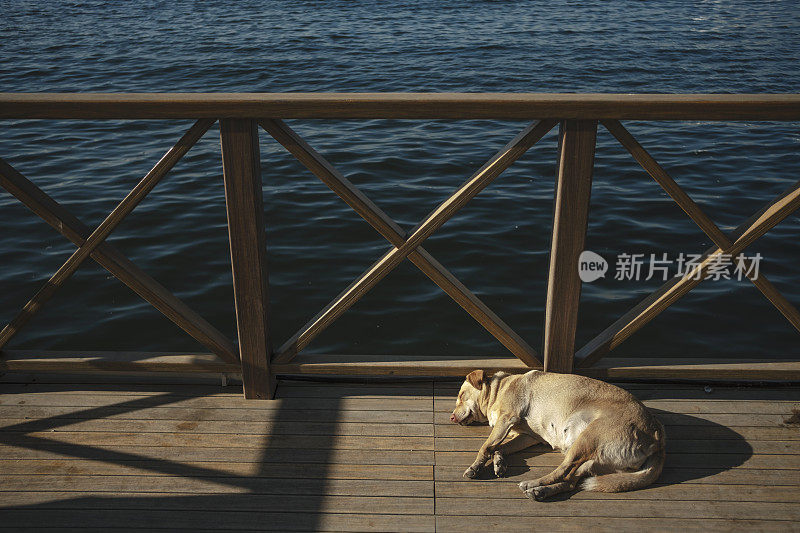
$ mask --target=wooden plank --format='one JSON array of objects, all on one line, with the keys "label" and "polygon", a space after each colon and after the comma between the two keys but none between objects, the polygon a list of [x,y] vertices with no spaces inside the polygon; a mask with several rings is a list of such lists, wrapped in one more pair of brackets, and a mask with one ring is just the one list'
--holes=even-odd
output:
[{"label": "wooden plank", "polygon": [[412,399],[431,398],[431,384],[422,382],[375,384],[368,385],[362,384],[347,384],[345,389],[340,386],[333,387],[320,383],[312,387],[283,386],[286,382],[282,381],[278,389],[282,398],[342,398],[377,399],[389,397],[396,399]]},{"label": "wooden plank", "polygon": [[317,479],[238,477],[211,477],[205,478],[170,476],[143,476],[41,475],[37,476],[0,474],[0,495],[6,496],[8,492],[23,491],[64,491],[113,493],[120,492],[153,492],[168,493],[173,492],[219,494],[243,494],[311,495],[401,497],[433,497],[433,481],[357,480],[349,479],[345,480],[331,479],[322,483]]},{"label": "wooden plank", "polygon": [[[241,385],[221,386],[218,380],[213,384],[171,383],[76,383],[0,382],[0,396],[22,393],[33,393],[53,395],[73,394],[77,392],[100,396],[126,396],[137,397],[160,396],[168,393],[172,396],[216,398],[236,400],[241,398]],[[430,399],[432,388],[430,382],[419,381],[378,384],[351,384],[331,386],[330,382],[318,382],[312,387],[300,387],[289,385],[282,381],[278,389],[284,398],[342,398],[379,399],[390,397],[397,399]]]},{"label": "wooden plank", "polygon": [[[800,380],[800,361],[729,363],[713,363],[699,364],[698,359],[673,359],[666,365],[661,364],[667,359],[652,360],[638,360],[627,358],[606,358],[601,365],[587,368],[581,367],[576,372],[595,378],[609,380],[631,378],[664,379],[750,380],[775,380],[796,381]],[[651,320],[655,315],[642,314],[632,327],[637,329],[644,324],[638,320]],[[621,336],[611,342],[621,341]],[[664,298],[674,301],[669,295]],[[583,348],[578,353],[584,353]]]},{"label": "wooden plank", "polygon": [[[722,501],[800,503],[800,485],[779,487],[741,484],[714,485],[709,483],[703,484],[686,483],[667,485],[656,483],[643,489],[622,493],[601,493],[589,491],[577,491],[571,495],[570,500],[574,501],[593,500],[621,500],[630,501],[634,500],[677,501]],[[437,498],[454,497],[477,499],[519,499],[521,493],[516,483],[496,483],[488,486],[484,483],[453,481],[440,481],[435,484]]]},{"label": "wooden plank", "polygon": [[[3,509],[3,526],[14,529],[21,527],[45,528],[58,524],[80,524],[82,528],[102,528],[107,531],[121,527],[146,529],[151,530],[168,525],[170,529],[210,530],[219,531],[224,529],[261,531],[266,530],[283,531],[395,531],[400,529],[410,532],[431,532],[434,528],[432,515],[398,515],[394,514],[282,512],[264,510],[220,512],[210,505],[212,499],[187,496],[186,512],[177,512],[173,510],[117,509],[112,512],[99,512],[91,507],[82,509],[49,509],[45,508],[29,509]],[[87,501],[96,506],[100,505],[109,508],[102,499],[92,498]],[[151,503],[159,502],[159,497],[147,498]]]},{"label": "wooden plank", "polygon": [[2,439],[5,444],[13,446],[25,446],[28,442],[43,440],[53,443],[67,444],[73,446],[137,446],[202,447],[217,447],[222,441],[231,448],[248,448],[263,449],[268,439],[270,449],[282,448],[329,449],[398,450],[433,450],[433,439],[429,437],[396,437],[324,435],[282,435],[277,439],[270,439],[263,435],[225,434],[148,433],[114,432],[74,432],[60,430],[34,431],[22,435],[9,433],[4,434]]},{"label": "wooden plank", "polygon": [[[778,490],[785,486],[800,486],[797,471],[771,468],[734,468],[687,465],[689,466],[665,467],[657,483],[666,484],[693,485],[754,485],[773,486]],[[482,474],[482,479],[473,482],[483,484],[511,484],[515,487],[519,482],[540,477],[552,472],[555,466],[528,465],[524,466],[509,466],[506,476],[498,479],[488,471]],[[435,466],[435,477],[438,482],[466,482],[463,477],[464,466],[460,465]],[[494,488],[487,488],[487,492],[492,492]]]},{"label": "wooden plank", "polygon": [[[488,372],[503,371],[517,373],[531,369],[514,357],[379,355],[302,354],[288,363],[273,363],[272,368],[273,374],[290,375],[390,376],[463,376],[480,367]],[[219,361],[211,354],[199,354],[144,352],[126,352],[5,350],[0,353],[0,371],[27,372],[48,372],[53,371],[84,372],[89,371],[211,373],[236,373],[241,369],[236,365]],[[575,372],[601,379],[690,379],[714,381],[771,380],[800,381],[800,362],[754,359],[728,360],[724,363],[709,363],[698,357],[686,358],[665,357],[661,358],[605,358],[601,367],[579,368]]]},{"label": "wooden plank", "polygon": [[[374,399],[342,398],[335,401],[326,401],[315,398],[297,398],[279,399],[274,402],[266,402],[252,408],[240,398],[173,397],[168,394],[157,396],[145,396],[137,398],[126,395],[115,397],[111,395],[98,396],[75,394],[51,395],[32,392],[0,396],[0,405],[10,405],[73,407],[93,408],[116,407],[127,408],[130,412],[149,407],[156,407],[164,409],[179,408],[238,409],[261,411],[310,410],[336,411],[359,410],[400,411],[422,411],[416,414],[420,421],[430,422],[430,415],[426,420],[425,415],[429,415],[433,404],[430,398],[395,399],[390,396]],[[198,420],[190,417],[192,421]]]},{"label": "wooden plank", "polygon": [[114,119],[226,117],[231,118],[271,117],[276,118],[357,118],[528,119],[535,117],[555,119],[688,120],[800,120],[800,94],[608,94],[496,93],[54,93],[0,93],[0,118],[57,118]]},{"label": "wooden plank", "polygon": [[[800,455],[800,440],[746,440],[733,434],[728,438],[702,438],[706,435],[695,435],[694,440],[686,436],[678,439],[667,429],[669,440],[667,444],[667,453],[715,453],[741,456],[755,454],[784,455]],[[461,436],[441,437],[437,435],[435,442],[436,452],[443,451],[449,452],[456,451],[476,452],[486,439],[486,435],[470,437]],[[531,452],[535,451],[542,452],[549,451],[549,447],[543,445],[536,448],[531,448]]]},{"label": "wooden plank", "polygon": [[[219,374],[211,373],[171,373],[103,371],[94,370],[87,372],[74,371],[70,372],[40,372],[16,371],[9,373],[0,373],[0,385],[7,384],[60,384],[69,386],[92,383],[114,384],[122,388],[132,385],[173,386],[179,390],[186,386],[210,386],[224,388],[221,382]],[[236,383],[236,373],[225,373],[229,378],[226,390],[233,391],[241,388],[241,384]],[[0,352],[0,361],[4,358]]]},{"label": "wooden plank", "polygon": [[794,408],[800,408],[799,401],[759,400],[735,401],[717,400],[677,400],[673,401],[667,400],[644,400],[645,405],[651,408],[683,414],[706,413],[749,414],[770,414],[789,415]]},{"label": "wooden plank", "polygon": [[[377,423],[341,423],[337,421],[326,423],[320,423],[300,421],[292,422],[282,421],[265,421],[257,425],[245,421],[139,420],[121,420],[101,418],[90,418],[81,420],[58,420],[56,431],[101,432],[170,433],[220,435],[278,435],[313,436],[426,437],[433,437],[433,426],[429,424]],[[6,435],[16,432],[27,433],[31,431],[51,429],[53,421],[45,419],[35,421],[28,418],[19,419],[0,419],[0,435]]]},{"label": "wooden plank", "polygon": [[14,372],[19,371],[47,372],[54,371],[83,372],[91,371],[166,372],[197,373],[224,373],[240,371],[240,365],[222,361],[214,354],[200,354],[145,352],[46,351],[26,350],[2,350],[0,354],[0,371]]},{"label": "wooden plank", "polygon": [[438,376],[447,375],[464,376],[472,370],[479,368],[494,371],[504,370],[514,372],[526,371],[530,368],[517,358],[486,357],[482,358],[469,357],[465,358],[433,356],[392,356],[376,355],[348,356],[333,354],[301,354],[289,362],[274,363],[274,371],[281,374],[322,374],[355,375],[410,376]]},{"label": "wooden plank", "polygon": [[[6,528],[0,525],[0,531],[12,531],[15,533],[38,533],[42,531],[84,532],[94,532],[96,531],[105,532],[109,530],[105,527],[73,527],[65,526],[49,528],[41,527],[27,528],[29,527],[22,527]],[[221,529],[208,530],[198,529],[174,528],[148,528],[148,531],[176,531],[181,532],[186,531],[190,531],[206,533],[225,533],[241,530]],[[114,527],[114,533],[142,533],[142,528],[136,528]]]},{"label": "wooden plank", "polygon": [[[721,400],[742,402],[768,400],[795,402],[800,401],[800,387],[787,383],[773,383],[717,384],[694,380],[683,380],[677,383],[657,381],[630,382],[624,381],[613,382],[611,383],[626,390],[643,400],[695,401],[702,400],[698,405]],[[438,400],[443,396],[447,398],[454,398],[464,379],[454,380],[445,376],[434,381],[434,398]],[[725,358],[725,363],[754,362],[754,360],[744,361]],[[630,362],[640,360],[627,358]],[[672,361],[672,358],[665,358],[664,361]]]},{"label": "wooden plank", "polygon": [[[35,492],[31,490],[4,494],[4,507],[19,506],[45,505],[50,508],[63,508],[74,509],[89,508],[114,510],[119,509],[165,510],[170,509],[180,512],[199,507],[201,501],[207,505],[207,509],[216,507],[212,494],[192,494],[189,490],[174,492],[151,490],[136,492],[132,489],[115,493],[113,498],[101,490]],[[381,513],[403,515],[433,514],[433,498],[428,497],[319,495],[313,491],[308,495],[304,494],[287,496],[275,494],[253,494],[246,497],[232,498],[230,503],[226,503],[224,511],[247,511],[279,509],[283,512],[302,513],[356,513],[371,514],[370,511],[379,509]],[[246,492],[242,490],[230,494]],[[105,504],[95,503],[104,500]]]},{"label": "wooden plank", "polygon": [[[576,355],[580,362],[578,366],[582,368],[590,366],[671,305],[699,284],[705,276],[705,272],[714,258],[725,252],[734,256],[741,253],[750,245],[793,212],[800,206],[800,181],[798,181],[742,224],[733,232],[734,241],[730,248],[724,251],[717,246],[713,246],[704,253],[697,266],[681,277],[674,277],[644,299],[580,349]],[[738,378],[747,379],[746,375],[738,373]],[[749,379],[782,379],[752,377]]]},{"label": "wooden plank", "polygon": [[226,202],[239,346],[245,399],[273,399],[276,383],[275,378],[269,367],[271,352],[268,319],[268,292],[265,230],[257,123],[253,120],[222,119],[220,123],[220,129]]},{"label": "wooden plank", "polygon": [[[666,425],[694,426],[699,428],[714,425],[752,427],[781,427],[788,415],[750,414],[729,414],[699,413],[688,415],[677,413],[659,412],[656,417]],[[433,414],[436,425],[448,426],[452,424],[449,420],[450,412],[438,412]],[[478,428],[483,426],[474,426]]]},{"label": "wooden plank", "polygon": [[[162,377],[145,374],[141,376],[113,374],[38,374],[12,373],[0,376],[0,394],[12,392],[44,392],[59,394],[75,391],[90,392],[95,395],[157,395],[169,392],[172,396],[241,398],[242,385],[231,378],[227,385],[221,385],[218,376],[199,377],[189,376]],[[296,381],[289,377],[279,382],[277,390],[283,398],[339,398],[343,397],[362,398],[382,398],[387,396],[412,398],[430,397],[433,381],[420,378],[412,378],[404,380],[366,378]]]},{"label": "wooden plank", "polygon": [[[264,129],[335,193],[396,248],[402,246],[407,237],[406,233],[382,210],[341,174],[323,157],[281,120],[264,119],[259,122]],[[531,366],[538,366],[535,350],[531,347],[449,271],[429,254],[423,247],[419,247],[408,255],[408,259],[467,312],[513,354]]]},{"label": "wooden plank", "polygon": [[[30,439],[24,443],[26,447],[35,443],[36,449],[8,444],[2,447],[3,459],[26,460],[58,460],[67,461],[88,459],[114,462],[155,461],[159,463],[159,472],[171,473],[187,471],[185,465],[192,462],[244,463],[275,464],[306,464],[407,465],[428,466],[434,464],[434,455],[432,450],[382,450],[378,453],[365,453],[360,449],[319,448],[313,449],[303,448],[293,449],[276,447],[265,454],[265,448],[215,447],[180,447],[103,445],[95,447],[81,446],[53,441]],[[272,468],[264,466],[265,471]],[[189,471],[195,475],[199,472]]]},{"label": "wooden plank", "polygon": [[[153,306],[189,335],[228,362],[238,361],[234,348],[229,339],[154,279],[140,269],[109,243],[103,242],[92,252],[91,257],[100,265]],[[48,195],[14,169],[5,160],[0,159],[0,185],[77,246],[83,246],[91,230]]]},{"label": "wooden plank", "polygon": [[489,530],[518,531],[529,532],[533,530],[564,531],[590,531],[600,529],[612,531],[630,531],[634,532],[647,531],[682,532],[691,531],[714,532],[746,531],[795,531],[795,522],[787,520],[744,520],[734,516],[716,519],[698,518],[679,519],[659,517],[655,518],[647,516],[630,518],[598,517],[571,517],[567,520],[550,517],[508,516],[466,515],[462,516],[436,516],[436,530],[442,532],[462,532],[468,529],[470,524],[481,523]]},{"label": "wooden plank", "polygon": [[559,134],[559,160],[556,181],[555,201],[545,317],[544,338],[544,370],[568,373],[572,371],[576,328],[581,286],[578,269],[580,255],[583,250],[588,220],[597,127],[597,121],[583,121],[567,120],[561,122]]},{"label": "wooden plank", "polygon": [[[499,371],[518,372],[531,370],[517,359],[497,357],[466,357],[380,356],[376,355],[348,356],[333,354],[303,354],[288,363],[275,363],[274,372],[281,374],[318,374],[408,376],[462,376],[479,367],[491,372]],[[592,377],[611,380],[632,378],[734,380],[800,380],[800,362],[789,361],[781,362],[763,362],[755,359],[739,363],[704,363],[698,358],[665,358],[654,359],[607,358],[602,367],[580,368],[577,372]]]},{"label": "wooden plank", "polygon": [[[700,435],[708,439],[739,439],[759,441],[800,441],[800,432],[795,428],[787,426],[782,427],[778,426],[723,426],[699,420],[695,425],[685,425],[665,424],[667,435],[671,441],[678,440],[690,440],[695,439]],[[473,436],[484,439],[488,434],[488,428],[476,425],[476,429],[469,428],[465,431],[459,431],[459,427],[443,425],[436,425],[435,431],[437,438],[443,437]]]},{"label": "wooden plank", "polygon": [[[78,393],[84,393],[96,396],[126,396],[137,397],[160,396],[166,394],[173,396],[237,399],[241,398],[241,386],[222,387],[218,379],[213,385],[207,384],[175,383],[87,383],[19,382],[7,381],[0,383],[0,398],[14,394],[25,393],[32,393],[52,395],[70,395]],[[5,377],[11,377],[20,374],[9,374]],[[61,374],[68,379],[69,375]],[[95,374],[94,378],[100,377]]]},{"label": "wooden plank", "polygon": [[91,419],[99,417],[124,420],[170,420],[182,422],[189,420],[194,421],[242,421],[269,424],[277,422],[285,423],[304,422],[311,424],[329,424],[333,421],[338,424],[360,424],[365,423],[378,424],[414,424],[425,425],[432,421],[432,413],[414,409],[408,409],[393,411],[384,411],[379,407],[371,408],[369,404],[357,405],[358,410],[352,410],[345,407],[341,410],[329,408],[289,408],[266,410],[258,410],[234,408],[184,407],[138,407],[134,409],[127,407],[103,406],[91,407],[50,405],[46,406],[28,405],[18,405],[0,405],[0,410],[4,417],[57,418],[53,425],[67,424],[76,419]]},{"label": "wooden plank", "polygon": [[[656,161],[617,120],[613,120],[601,121],[606,128],[634,158],[642,167],[670,196],[720,249],[726,250],[730,248],[733,243],[687,194],[680,187]],[[752,270],[752,261],[742,256],[736,259],[741,260],[747,277],[762,293],[784,316],[794,328],[800,331],[800,311],[786,299],[768,279],[763,273],[757,273]]]},{"label": "wooden plank", "polygon": [[[731,457],[714,453],[673,453],[667,455],[666,466],[673,468],[711,468],[726,469],[735,467],[742,469],[772,469],[785,471],[783,475],[787,477],[800,477],[800,455],[757,454],[748,457],[744,454]],[[475,458],[476,451],[450,452],[436,450],[436,465],[453,469],[459,475],[463,474],[465,466],[469,466]],[[563,455],[555,452],[545,452],[531,458],[531,466],[546,466],[553,469],[563,462]],[[525,459],[519,455],[513,455],[508,458],[509,466],[527,466]],[[437,473],[436,479],[443,479]],[[461,471],[457,472],[460,467]]]},{"label": "wooden plank", "polygon": [[409,386],[426,388],[421,394],[428,394],[435,383],[433,379],[418,378],[400,379],[390,379],[363,377],[361,378],[349,378],[319,379],[299,377],[294,378],[288,377],[281,381],[281,386],[298,389],[306,389],[311,390],[343,388],[349,390],[353,387],[360,387],[384,390],[409,387]]},{"label": "wooden plank", "polygon": [[[629,501],[607,500],[582,500],[580,506],[570,501],[551,501],[544,505],[539,505],[520,499],[520,505],[509,505],[509,500],[481,500],[481,512],[488,516],[526,516],[569,517],[582,516],[620,518],[625,517],[634,518],[638,517],[700,519],[709,518],[716,519],[771,520],[777,517],[786,520],[800,520],[800,506],[789,503],[755,502],[669,501],[654,502],[645,500]],[[436,513],[440,516],[452,515],[461,516],[474,511],[475,502],[464,498],[436,498]]]},{"label": "wooden plank", "polygon": [[701,386],[684,389],[668,389],[656,388],[651,385],[651,389],[641,388],[635,389],[629,386],[624,387],[642,400],[666,400],[690,404],[695,403],[702,406],[719,402],[731,401],[738,405],[745,405],[751,402],[757,402],[761,401],[774,402],[779,405],[786,402],[800,402],[800,390],[796,387],[779,386],[775,387],[752,386],[748,387],[709,387],[709,393]]},{"label": "wooden plank", "polygon": [[39,290],[23,308],[0,332],[0,349],[35,315],[35,314],[57,291],[92,253],[145,197],[204,134],[215,121],[208,119],[201,119],[195,123],[137,184],[130,192],[86,239],[81,245]]},{"label": "wooden plank", "polygon": [[47,477],[51,475],[116,476],[147,476],[156,471],[160,475],[172,475],[180,478],[189,475],[198,478],[232,477],[247,477],[299,479],[408,480],[424,481],[433,479],[433,467],[429,465],[403,464],[341,464],[288,462],[280,463],[203,461],[187,461],[179,463],[174,472],[165,471],[163,463],[158,460],[147,460],[111,462],[96,460],[73,459],[69,460],[60,457],[49,459],[0,459],[0,471],[5,475],[18,475]]},{"label": "wooden plank", "polygon": [[[614,384],[632,391],[645,390],[654,391],[658,389],[666,391],[699,390],[704,388],[704,384],[694,381],[681,380],[670,382],[634,381],[618,381]],[[800,392],[800,386],[792,384],[782,383],[765,383],[752,383],[742,384],[738,383],[728,384],[719,384],[711,389],[714,391],[747,391],[751,393],[756,397],[760,391],[790,391]],[[754,359],[726,358],[724,362],[744,362],[751,361]],[[764,359],[768,361],[777,361],[782,358],[773,356]]]},{"label": "wooden plank", "polygon": [[[800,409],[800,401],[770,400],[742,400],[738,401],[705,399],[697,393],[698,400],[673,400],[667,399],[643,400],[644,405],[652,409],[679,414],[713,413],[726,414],[764,414],[789,416],[793,409]],[[435,397],[434,409],[438,412],[450,412],[455,406],[455,394],[444,397]],[[702,394],[709,395],[701,391]]]},{"label": "wooden plank", "polygon": [[320,333],[331,324],[414,251],[429,237],[528,150],[547,134],[554,125],[554,121],[543,120],[529,125],[488,161],[451,195],[435,209],[414,229],[409,237],[398,247],[393,247],[295,334],[279,348],[275,362],[287,362],[306,346]]}]

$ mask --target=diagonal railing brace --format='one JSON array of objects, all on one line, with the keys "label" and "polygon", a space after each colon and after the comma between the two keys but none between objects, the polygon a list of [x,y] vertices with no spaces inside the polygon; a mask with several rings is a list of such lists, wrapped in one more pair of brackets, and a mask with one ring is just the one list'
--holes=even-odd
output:
[{"label": "diagonal railing brace", "polygon": [[123,220],[145,197],[203,135],[215,121],[211,119],[201,119],[194,124],[131,191],[57,271],[0,333],[0,349],[4,346],[41,308],[71,276],[78,268]]},{"label": "diagonal railing brace", "polygon": [[[634,158],[640,165],[670,196],[712,241],[715,245],[724,250],[729,249],[733,243],[719,228],[668,174],[658,163],[622,125],[619,121],[613,120],[601,121],[606,128]],[[763,274],[756,273],[750,259],[740,256],[736,259],[742,262],[744,271],[747,277],[762,293],[784,316],[796,330],[800,331],[800,313],[795,306],[791,304]]]},{"label": "diagonal railing brace", "polygon": [[[163,286],[129,260],[115,247],[105,241],[95,249],[91,256],[95,261],[163,314],[184,331],[225,361],[234,363],[238,362],[235,348],[229,339]],[[82,246],[92,231],[65,208],[6,162],[0,158],[0,185],[37,215],[77,246]]]},{"label": "diagonal railing brace", "polygon": [[401,246],[392,248],[282,346],[278,351],[275,362],[286,362],[301,350],[351,306],[356,302],[415,250],[431,235],[548,132],[557,122],[553,120],[543,120],[530,125],[487,162],[450,197],[443,202],[420,223]]},{"label": "diagonal railing brace", "polygon": [[639,303],[584,346],[576,355],[580,362],[579,366],[584,368],[590,366],[616,347],[668,307],[701,283],[709,266],[721,254],[738,255],[793,212],[800,207],[800,180],[736,229],[731,237],[735,240],[729,249],[724,250],[717,246],[713,246],[706,251],[697,265],[681,277],[676,276]]},{"label": "diagonal railing brace", "polygon": [[[261,126],[273,137],[395,247],[401,246],[406,240],[407,236],[400,226],[339,172],[283,121],[270,119],[260,120]],[[409,260],[464,309],[491,334],[516,356],[530,366],[539,365],[535,350],[531,347],[449,271],[421,246],[408,255]]]}]

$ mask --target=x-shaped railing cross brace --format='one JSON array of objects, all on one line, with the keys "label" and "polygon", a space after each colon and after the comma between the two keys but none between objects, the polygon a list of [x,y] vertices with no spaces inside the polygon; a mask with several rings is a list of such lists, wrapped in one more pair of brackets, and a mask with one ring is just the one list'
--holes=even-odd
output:
[{"label": "x-shaped railing cross brace", "polygon": [[[716,225],[618,121],[605,119],[602,123],[643,168],[671,197],[704,232],[716,244],[702,255],[700,262],[681,277],[675,277],[646,298],[579,350],[575,355],[580,367],[584,368],[592,365],[681,297],[689,292],[704,279],[709,266],[723,253],[737,258],[744,250],[787,216],[800,207],[800,180],[776,199],[737,228],[730,239]],[[800,332],[800,313],[774,286],[763,274],[755,275],[751,272],[749,260],[742,258],[747,277],[787,319]]]},{"label": "x-shaped railing cross brace", "polygon": [[115,208],[97,228],[92,232],[64,208],[7,163],[0,158],[0,185],[79,247],[0,333],[0,349],[4,346],[43,306],[71,276],[88,257],[93,257],[98,263],[128,286],[185,331],[225,361],[235,363],[239,361],[235,347],[227,338],[157,282],[139,269],[119,252],[104,241],[110,234],[208,130],[216,120],[202,119],[195,123]]},{"label": "x-shaped railing cross brace", "polygon": [[282,121],[270,119],[260,121],[261,126],[394,246],[369,269],[341,293],[278,350],[274,362],[287,362],[407,257],[427,276],[439,286],[516,356],[530,366],[541,366],[535,351],[448,271],[420,246],[423,242],[515,161],[552,129],[556,120],[544,120],[531,124],[488,161],[450,197],[429,215],[407,236],[398,225]]}]

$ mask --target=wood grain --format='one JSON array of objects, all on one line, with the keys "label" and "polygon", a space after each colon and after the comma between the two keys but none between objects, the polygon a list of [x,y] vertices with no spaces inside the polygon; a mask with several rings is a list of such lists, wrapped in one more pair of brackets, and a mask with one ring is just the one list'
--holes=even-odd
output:
[{"label": "wood grain", "polygon": [[573,367],[574,347],[581,288],[581,280],[579,276],[579,257],[583,250],[588,220],[597,127],[597,121],[578,121],[569,120],[561,122],[559,136],[559,158],[555,189],[555,200],[545,316],[543,357],[545,371],[571,372]]},{"label": "wood grain", "polygon": [[[277,375],[404,376],[464,376],[479,367],[488,371],[524,372],[531,369],[517,358],[460,356],[442,357],[399,355],[302,354],[290,362],[272,364],[271,371]],[[29,372],[79,372],[84,371],[214,373],[232,373],[240,371],[239,365],[220,361],[212,354],[191,354],[176,352],[119,352],[7,350],[0,352],[0,371]],[[789,380],[800,380],[800,362],[773,360],[765,361],[761,358],[729,360],[723,363],[710,363],[707,358],[678,356],[659,358],[605,358],[600,366],[575,369],[577,373],[601,379],[693,379],[714,381]]]},{"label": "wood grain", "polygon": [[725,120],[800,120],[800,94],[623,94],[481,93],[0,93],[0,118],[54,118],[119,119],[164,118],[243,118],[260,117],[283,118],[309,118],[512,119],[529,120],[534,117],[546,119]]},{"label": "wood grain", "polygon": [[56,351],[16,350],[2,350],[0,354],[0,371],[69,372],[115,371],[132,372],[187,372],[226,373],[239,372],[241,368],[239,364],[220,361],[216,355],[212,354],[172,352],[138,352]]},{"label": "wood grain", "polygon": [[269,367],[271,352],[268,318],[268,293],[265,226],[263,209],[261,167],[257,124],[255,120],[223,119],[220,123],[220,127],[224,180],[238,336],[245,397],[249,399],[273,399],[276,383],[275,378]]}]

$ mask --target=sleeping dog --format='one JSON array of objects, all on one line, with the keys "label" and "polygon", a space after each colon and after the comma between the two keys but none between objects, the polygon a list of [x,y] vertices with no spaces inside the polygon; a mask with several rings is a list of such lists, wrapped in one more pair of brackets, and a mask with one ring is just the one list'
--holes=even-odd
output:
[{"label": "sleeping dog", "polygon": [[451,421],[463,425],[475,422],[488,422],[492,429],[489,437],[481,447],[475,461],[464,473],[464,477],[473,478],[491,457],[496,475],[501,476],[506,472],[505,456],[542,442],[565,454],[564,460],[553,472],[540,478],[520,483],[520,488],[528,498],[540,500],[559,493],[574,490],[580,481],[583,489],[604,492],[621,492],[645,487],[655,481],[661,473],[665,458],[665,433],[663,425],[630,393],[613,385],[578,375],[543,372],[535,370],[517,376],[501,372],[488,377],[482,369],[469,373],[460,389]]}]

